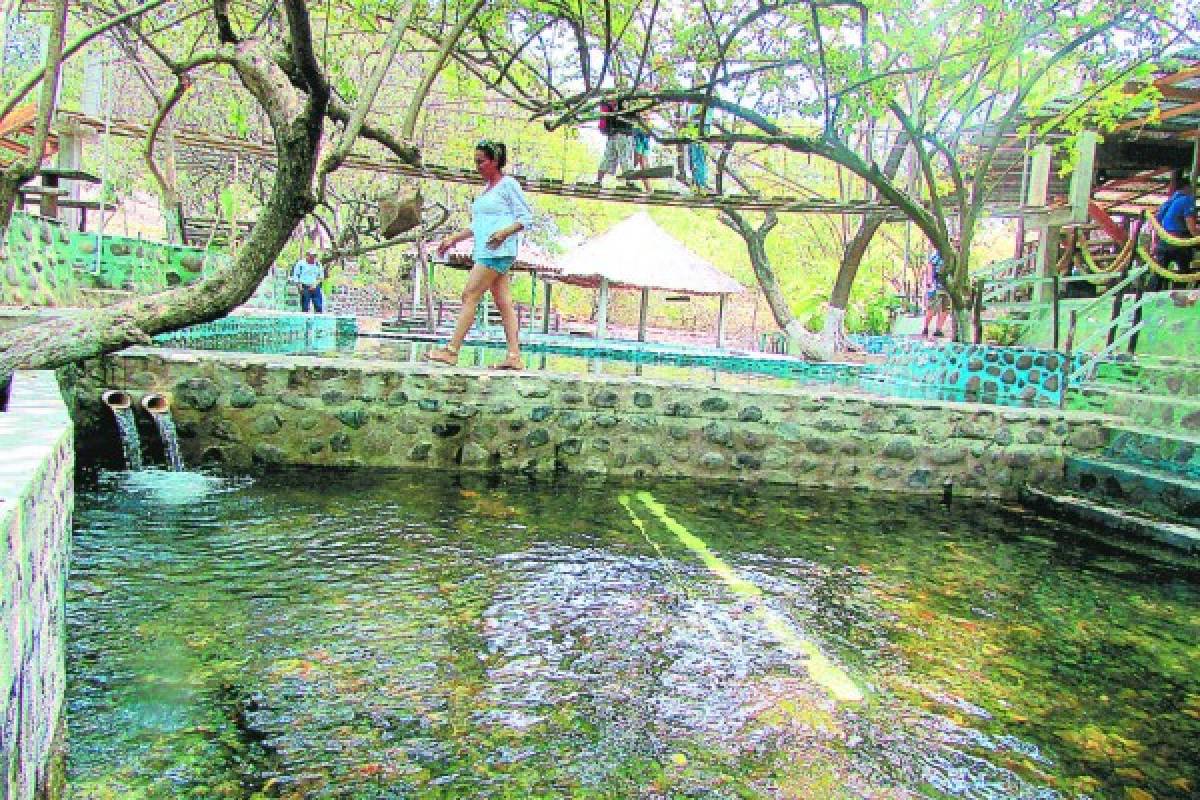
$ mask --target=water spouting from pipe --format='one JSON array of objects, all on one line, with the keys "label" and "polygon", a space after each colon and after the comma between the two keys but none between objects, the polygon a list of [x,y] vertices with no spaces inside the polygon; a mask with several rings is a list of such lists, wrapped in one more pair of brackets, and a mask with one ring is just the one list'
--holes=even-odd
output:
[{"label": "water spouting from pipe", "polygon": [[101,400],[112,411],[117,427],[127,469],[134,470],[142,469],[142,462],[140,442],[132,407],[132,401],[128,393],[117,390],[107,390],[101,396]]},{"label": "water spouting from pipe", "polygon": [[164,395],[156,393],[148,393],[142,398],[141,405],[150,415],[154,421],[162,441],[168,465],[171,471],[184,471],[184,466],[179,445],[177,432],[170,410],[170,403],[168,398]]}]

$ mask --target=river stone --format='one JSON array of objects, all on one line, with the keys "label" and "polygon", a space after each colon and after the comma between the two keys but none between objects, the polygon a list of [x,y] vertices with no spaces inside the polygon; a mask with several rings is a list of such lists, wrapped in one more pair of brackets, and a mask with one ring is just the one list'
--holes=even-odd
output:
[{"label": "river stone", "polygon": [[278,465],[283,463],[284,459],[284,453],[282,449],[275,445],[266,443],[259,443],[254,446],[252,453],[252,457],[255,462],[268,465]]},{"label": "river stone", "polygon": [[843,454],[849,456],[860,456],[863,452],[863,446],[858,440],[845,440],[840,445],[839,451]]},{"label": "river stone", "polygon": [[759,470],[762,466],[762,461],[758,456],[748,453],[740,453],[736,455],[733,465],[735,469],[742,469]]},{"label": "river stone", "polygon": [[729,409],[730,405],[724,398],[718,397],[708,397],[703,400],[700,405],[701,410],[707,412],[723,412]]},{"label": "river stone", "polygon": [[521,397],[534,399],[539,398],[545,398],[549,396],[550,390],[545,384],[521,381],[516,384],[516,391]]},{"label": "river stone", "polygon": [[489,457],[488,451],[480,445],[474,442],[467,442],[463,446],[459,455],[459,462],[464,465],[480,465],[486,463]]},{"label": "river stone", "polygon": [[1011,467],[1021,469],[1026,469],[1032,466],[1033,462],[1033,458],[1032,454],[1026,451],[1010,451],[1005,454],[1005,463]]},{"label": "river stone", "polygon": [[611,443],[608,439],[600,437],[602,438],[596,438],[592,440],[592,448],[601,452],[607,452],[611,450]]},{"label": "river stone", "polygon": [[1195,430],[1200,429],[1200,411],[1193,411],[1182,418],[1180,423],[1182,427],[1188,430]]},{"label": "river stone", "polygon": [[341,409],[334,415],[340,422],[348,427],[356,430],[362,428],[367,422],[367,413],[361,409]]},{"label": "river stone", "polygon": [[268,435],[276,433],[282,429],[283,425],[281,418],[276,414],[272,412],[268,412],[258,416],[255,420],[254,425],[254,431],[259,434]]},{"label": "river stone", "polygon": [[1011,431],[1006,427],[1002,427],[997,430],[993,436],[994,443],[1002,447],[1008,446],[1012,444],[1013,438]]},{"label": "river stone", "polygon": [[945,466],[960,463],[964,461],[966,457],[966,453],[964,448],[956,446],[934,448],[929,455],[929,459],[932,464],[940,466]]},{"label": "river stone", "polygon": [[235,385],[231,391],[229,403],[232,408],[249,408],[254,406],[257,401],[257,394],[253,387],[240,383]]},{"label": "river stone", "polygon": [[742,422],[758,422],[762,421],[763,417],[762,409],[757,406],[751,405],[745,407],[740,410],[738,419]]},{"label": "river stone", "polygon": [[451,438],[459,435],[462,431],[462,425],[455,423],[436,423],[431,427],[431,431],[437,436],[441,438]]},{"label": "river stone", "polygon": [[703,427],[703,435],[707,441],[729,447],[733,446],[732,430],[728,424],[714,420]]},{"label": "river stone", "polygon": [[876,468],[873,472],[873,474],[876,479],[884,481],[893,480],[900,475],[899,471],[892,467],[884,465]]},{"label": "river stone", "polygon": [[805,445],[809,452],[819,455],[826,454],[830,452],[832,448],[831,442],[827,439],[821,437],[811,436],[805,440]]},{"label": "river stone", "polygon": [[438,411],[440,407],[440,401],[434,398],[423,398],[418,401],[418,408],[423,411],[432,412]]},{"label": "river stone", "polygon": [[577,405],[581,404],[585,401],[585,397],[578,392],[572,392],[563,392],[561,395],[561,400],[563,404],[570,405]]},{"label": "river stone", "polygon": [[284,406],[295,409],[306,409],[308,406],[308,399],[296,393],[287,391],[279,392],[278,398],[278,402]]},{"label": "river stone", "polygon": [[400,407],[407,404],[409,399],[406,393],[402,390],[394,390],[388,394],[385,401],[388,406],[395,407]]},{"label": "river stone", "polygon": [[510,431],[522,431],[526,426],[526,420],[519,418],[510,420],[507,424],[507,426]]},{"label": "river stone", "polygon": [[203,266],[203,257],[195,254],[186,254],[179,260],[182,267],[192,272],[197,272],[201,270]]},{"label": "river stone", "polygon": [[322,392],[321,397],[322,402],[328,406],[336,406],[345,404],[350,401],[350,396],[345,392],[340,389],[332,388]]},{"label": "river stone", "polygon": [[471,419],[478,415],[479,411],[479,407],[471,404],[460,404],[448,409],[447,416],[452,419],[465,420]]},{"label": "river stone", "polygon": [[659,466],[661,462],[660,458],[656,450],[646,445],[642,445],[636,448],[632,456],[632,462],[636,464],[643,464],[651,466]]},{"label": "river stone", "polygon": [[325,448],[326,445],[324,441],[319,439],[309,441],[308,450],[309,454],[314,455],[321,453]]},{"label": "river stone", "polygon": [[560,455],[577,455],[581,453],[583,444],[582,438],[572,437],[561,442],[556,448],[556,453]]},{"label": "river stone", "polygon": [[726,462],[725,456],[717,452],[709,451],[702,454],[700,458],[701,465],[709,469],[718,469],[724,467]]},{"label": "river stone", "polygon": [[408,459],[415,461],[424,461],[429,458],[432,448],[432,444],[428,442],[421,442],[414,446],[409,452]]},{"label": "river stone", "polygon": [[542,405],[533,407],[530,412],[530,420],[534,422],[542,422],[550,418],[554,413],[553,409],[549,406]]},{"label": "river stone", "polygon": [[665,410],[665,416],[688,417],[693,416],[694,412],[692,407],[688,404],[677,402],[673,402],[668,404]]},{"label": "river stone", "polygon": [[539,428],[531,431],[526,435],[525,440],[526,445],[531,448],[535,448],[547,444],[550,440],[550,436],[547,430],[543,428]]},{"label": "river stone", "polygon": [[648,415],[634,415],[628,418],[630,428],[635,431],[643,432],[655,429],[658,425],[657,420],[654,416]]},{"label": "river stone", "polygon": [[925,469],[918,469],[910,473],[906,482],[907,486],[914,489],[925,489],[929,487],[932,476],[931,470]]},{"label": "river stone", "polygon": [[848,426],[839,418],[822,416],[817,419],[814,426],[818,431],[833,433],[839,433],[847,430]]},{"label": "river stone", "polygon": [[210,410],[216,406],[218,397],[218,391],[215,383],[208,378],[189,378],[178,384],[174,393],[181,406],[192,408],[199,411],[205,411]]},{"label": "river stone", "polygon": [[1024,353],[1019,356],[1016,361],[1016,366],[1018,369],[1027,370],[1033,366],[1033,358],[1029,353]]},{"label": "river stone", "polygon": [[1004,370],[1001,376],[1001,380],[1004,384],[1009,385],[1016,383],[1017,378],[1017,374],[1015,370],[1010,368]]},{"label": "river stone", "polygon": [[776,430],[778,437],[785,442],[794,443],[800,442],[803,438],[805,434],[804,428],[795,423],[787,422],[779,425]]},{"label": "river stone", "polygon": [[685,441],[691,437],[691,431],[689,428],[679,425],[673,425],[668,428],[668,434],[673,440],[680,441]]},{"label": "river stone", "polygon": [[906,439],[891,439],[885,446],[882,453],[884,457],[897,460],[909,461],[916,457],[916,452],[913,444]]},{"label": "river stone", "polygon": [[133,249],[127,244],[120,242],[112,242],[109,247],[110,253],[115,256],[122,257],[130,255]]},{"label": "river stone", "polygon": [[645,409],[653,407],[654,399],[650,393],[638,391],[633,394],[633,402],[636,407]]},{"label": "river stone", "polygon": [[1026,442],[1032,444],[1042,444],[1045,440],[1045,433],[1036,429],[1031,429],[1026,432],[1025,437]]},{"label": "river stone", "polygon": [[320,423],[321,419],[319,416],[310,414],[301,417],[298,421],[297,425],[301,430],[310,431],[318,427]]},{"label": "river stone", "polygon": [[1072,431],[1068,439],[1068,443],[1071,447],[1082,450],[1093,450],[1102,447],[1106,442],[1106,438],[1102,431],[1097,427],[1093,426],[1078,427]]},{"label": "river stone", "polygon": [[616,415],[608,414],[602,414],[596,416],[594,419],[594,423],[597,427],[605,429],[615,427],[619,421]]},{"label": "river stone", "polygon": [[591,399],[591,405],[604,408],[614,408],[618,405],[619,395],[614,391],[608,390],[604,390],[596,393]]},{"label": "river stone", "polygon": [[755,432],[741,432],[740,437],[742,444],[746,449],[755,450],[760,450],[766,446],[766,440],[764,436]]},{"label": "river stone", "polygon": [[567,411],[558,415],[557,421],[560,426],[566,430],[571,431],[579,431],[583,426],[584,422],[584,418],[580,413],[573,411]]}]

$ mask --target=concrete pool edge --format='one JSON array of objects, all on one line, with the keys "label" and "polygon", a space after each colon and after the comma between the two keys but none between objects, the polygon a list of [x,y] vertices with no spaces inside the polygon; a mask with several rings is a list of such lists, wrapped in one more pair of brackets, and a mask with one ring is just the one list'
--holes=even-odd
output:
[{"label": "concrete pool edge", "polygon": [[15,372],[7,408],[0,416],[0,488],[0,535],[5,545],[0,606],[4,611],[0,639],[0,732],[0,783],[4,796],[19,800],[57,797],[62,791],[65,678],[65,588],[71,531],[74,481],[74,451],[71,421],[53,372]]},{"label": "concrete pool edge", "polygon": [[882,397],[824,387],[773,389],[749,386],[708,387],[637,378],[523,373],[504,375],[484,370],[356,359],[135,348],[84,364],[67,390],[81,433],[111,438],[98,398],[103,388],[170,396],[187,465],[217,462],[237,469],[276,465],[437,469],[699,479],[706,481],[754,481],[812,487],[849,487],[911,492],[940,492],[948,480],[957,492],[1013,499],[1022,484],[1051,489],[1061,485],[1065,457],[1100,450],[1106,443],[1106,414]]}]

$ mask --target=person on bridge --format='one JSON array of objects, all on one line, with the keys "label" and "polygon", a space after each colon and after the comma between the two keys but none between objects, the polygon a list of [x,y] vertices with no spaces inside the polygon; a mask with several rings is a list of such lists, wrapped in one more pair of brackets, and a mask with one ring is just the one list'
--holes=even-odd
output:
[{"label": "person on bridge", "polygon": [[507,345],[506,359],[493,367],[497,369],[518,370],[523,369],[519,341],[518,321],[511,293],[508,273],[516,259],[520,232],[532,226],[532,213],[518,181],[502,173],[507,161],[507,149],[503,143],[485,140],[476,145],[474,157],[476,169],[485,182],[485,191],[473,202],[471,228],[445,237],[437,244],[437,254],[441,259],[456,243],[474,237],[473,265],[462,294],[462,303],[453,335],[445,347],[433,349],[425,355],[427,360],[456,366],[462,344],[475,316],[477,306],[486,291],[490,291],[501,316]]},{"label": "person on bridge", "polygon": [[[1184,180],[1181,173],[1175,173],[1172,183],[1176,187],[1167,200],[1157,211],[1155,216],[1158,222],[1167,233],[1176,238],[1186,239],[1200,236],[1200,229],[1197,225],[1197,208],[1194,193],[1194,186],[1192,180]],[[1178,272],[1188,274],[1195,249],[1189,246],[1176,246],[1159,239],[1153,253],[1155,261],[1167,270],[1173,268]],[[1167,288],[1166,281],[1155,275],[1150,290]]]},{"label": "person on bridge", "polygon": [[300,304],[302,312],[307,313],[311,305],[315,313],[323,313],[323,298],[321,284],[325,277],[323,267],[317,259],[317,250],[308,248],[303,259],[297,261],[292,270],[289,281],[298,285]]}]

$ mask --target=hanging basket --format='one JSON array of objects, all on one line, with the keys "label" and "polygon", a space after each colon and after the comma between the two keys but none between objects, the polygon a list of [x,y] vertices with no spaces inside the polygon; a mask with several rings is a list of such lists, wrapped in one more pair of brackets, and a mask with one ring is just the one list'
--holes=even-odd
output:
[{"label": "hanging basket", "polygon": [[421,225],[421,214],[423,202],[420,187],[409,190],[401,190],[393,197],[379,199],[379,217],[381,233],[384,239],[391,239]]}]

